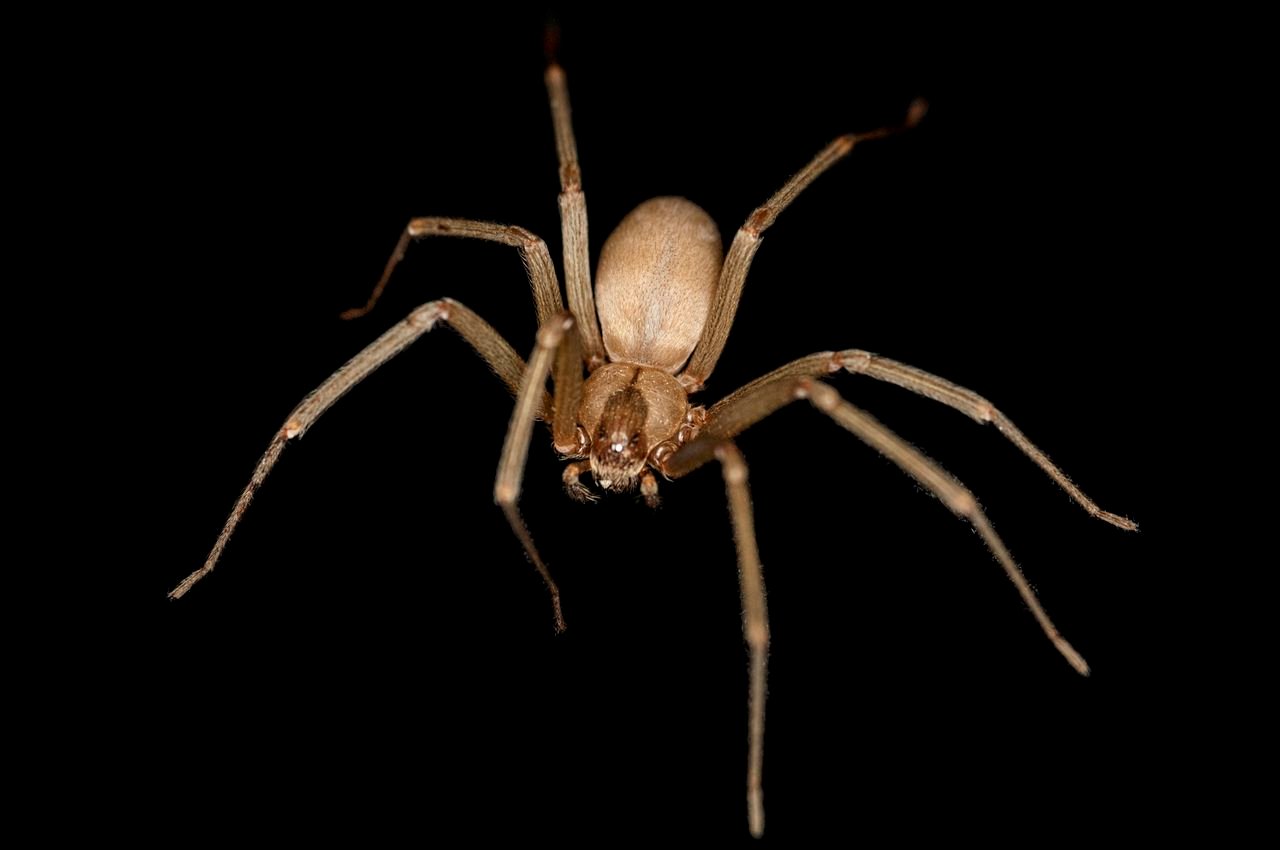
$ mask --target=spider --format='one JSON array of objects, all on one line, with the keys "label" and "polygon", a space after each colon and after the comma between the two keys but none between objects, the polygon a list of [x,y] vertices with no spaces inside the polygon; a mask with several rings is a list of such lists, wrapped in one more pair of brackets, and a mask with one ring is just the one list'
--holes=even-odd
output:
[{"label": "spider", "polygon": [[460,302],[446,297],[423,304],[345,364],[294,409],[269,444],[204,563],[169,594],[176,600],[213,570],[252,499],[290,440],[300,439],[345,392],[443,321],[460,333],[516,397],[494,486],[495,500],[548,589],[556,631],[565,629],[559,590],[518,509],[522,477],[536,419],[548,424],[555,450],[566,462],[562,480],[569,495],[584,502],[598,498],[596,492],[639,492],[648,504],[657,505],[660,479],[675,480],[714,460],[723,474],[738,555],[744,630],[750,658],[747,791],[748,825],[753,836],[763,835],[763,735],[769,629],[745,463],[732,438],[790,402],[805,400],[903,469],[978,531],[1055,647],[1078,672],[1088,675],[1088,664],[1057,630],[968,489],[933,462],[841,396],[822,378],[844,371],[884,381],[942,403],[998,429],[1093,516],[1125,529],[1137,529],[1133,521],[1099,508],[991,403],[969,390],[911,366],[857,349],[818,352],[782,366],[708,406],[689,402],[714,371],[726,343],[750,266],[764,233],[807,186],[860,145],[916,126],[926,114],[922,100],[911,104],[901,124],[837,138],[746,219],[724,253],[718,226],[705,211],[684,198],[664,197],[647,200],[626,216],[604,243],[592,285],[588,252],[587,218],[565,75],[553,59],[545,72],[559,162],[565,308],[555,267],[544,240],[523,228],[455,218],[415,218],[408,223],[367,302],[342,314],[352,320],[374,308],[412,241],[437,235],[484,240],[515,247],[524,263],[533,292],[539,327],[536,345],[527,364],[496,330]]}]

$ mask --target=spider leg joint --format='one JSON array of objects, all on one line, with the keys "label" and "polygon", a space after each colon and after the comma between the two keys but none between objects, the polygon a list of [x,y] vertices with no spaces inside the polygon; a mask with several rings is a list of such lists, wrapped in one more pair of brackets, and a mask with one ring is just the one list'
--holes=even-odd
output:
[{"label": "spider leg joint", "polygon": [[497,485],[494,492],[495,502],[499,505],[511,505],[516,502],[518,495],[518,491],[516,487],[506,482],[502,482]]},{"label": "spider leg joint", "polygon": [[724,475],[726,482],[732,485],[738,485],[745,484],[747,477],[747,467],[740,454],[730,443],[720,443],[714,450],[715,457],[724,467]]},{"label": "spider leg joint", "polygon": [[874,356],[868,352],[858,350],[833,353],[832,360],[829,366],[829,371],[834,372],[844,369],[852,373],[860,373],[866,371],[872,361]]},{"label": "spider leg joint", "polygon": [[442,319],[448,321],[450,314],[449,305],[452,299],[443,299],[436,301],[430,302],[411,313],[405,322],[412,327],[425,327],[428,331],[432,330],[436,322]]},{"label": "spider leg joint", "polygon": [[575,321],[572,315],[566,312],[561,317],[559,322],[548,322],[538,331],[538,345],[544,348],[555,348],[563,337],[564,333],[573,328]]}]

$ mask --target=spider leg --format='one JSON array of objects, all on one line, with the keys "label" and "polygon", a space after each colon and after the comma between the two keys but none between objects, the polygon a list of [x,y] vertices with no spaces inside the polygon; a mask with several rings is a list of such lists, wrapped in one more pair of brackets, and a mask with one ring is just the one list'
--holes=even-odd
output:
[{"label": "spider leg", "polygon": [[[588,238],[588,222],[574,135],[567,86],[564,72],[552,56],[545,74],[545,81],[548,92],[554,127],[561,186],[560,202],[565,280],[570,309],[578,319],[579,335],[589,368],[593,369],[605,362],[605,354],[598,324],[591,283]],[[540,315],[540,321],[547,320]]]},{"label": "spider leg", "polygon": [[[577,334],[569,333],[576,322],[569,312],[562,312],[540,326],[535,348],[523,378],[504,444],[495,482],[495,501],[502,509],[513,531],[543,578],[551,595],[557,632],[565,630],[558,588],[538,552],[518,507],[518,500],[534,422],[547,379],[556,360],[562,365],[569,362],[576,368],[578,389],[582,383]],[[572,433],[576,407],[556,403],[552,433]],[[557,376],[563,371],[557,368]]]},{"label": "spider leg", "polygon": [[[755,540],[755,522],[751,513],[751,494],[746,481],[746,462],[732,440],[717,438],[698,438],[664,459],[660,465],[664,474],[674,477],[681,476],[714,459],[720,463],[733,526],[733,541],[737,548],[737,573],[742,591],[742,630],[751,654],[751,675],[748,705],[748,760],[746,770],[746,807],[751,834],[757,838],[764,835],[764,793],[761,786],[764,774],[764,712],[765,682],[768,676],[769,632],[769,613],[764,601],[764,573],[760,564],[760,550]],[[677,456],[697,459],[673,472],[669,462]]]},{"label": "spider leg", "polygon": [[1089,667],[1083,658],[1058,632],[1002,541],[991,526],[971,492],[938,465],[873,418],[845,400],[831,387],[808,378],[756,383],[751,391],[737,393],[733,403],[721,406],[719,417],[714,415],[714,408],[698,437],[666,459],[664,471],[671,477],[680,477],[712,459],[719,444],[796,399],[808,398],[813,405],[901,468],[938,497],[949,510],[973,524],[1036,618],[1045,634],[1067,661],[1082,675],[1088,675]]},{"label": "spider leg", "polygon": [[[290,414],[281,429],[275,435],[254,470],[248,484],[236,502],[204,565],[186,578],[169,593],[171,599],[180,598],[215,567],[231,536],[258,490],[290,440],[300,439],[323,413],[363,379],[433,328],[437,321],[446,321],[468,341],[513,392],[517,392],[525,369],[523,360],[497,331],[472,311],[456,301],[447,298],[430,302],[419,307],[352,358],[306,397]],[[551,408],[544,395],[536,398],[546,410]]]},{"label": "spider leg", "polygon": [[739,229],[725,257],[714,299],[698,344],[679,378],[688,391],[693,392],[700,388],[713,371],[723,350],[732,326],[747,274],[764,232],[796,197],[826,170],[849,154],[858,143],[884,137],[912,127],[922,119],[927,108],[924,100],[916,100],[911,105],[903,124],[839,137],[818,153],[808,165],[793,177],[764,204],[756,209]]},{"label": "spider leg", "polygon": [[765,592],[747,480],[747,466],[740,452],[731,441],[723,441],[714,446],[713,453],[721,465],[726,487],[739,562],[739,572],[743,609],[744,635],[750,650],[749,717],[749,752],[747,786],[749,828],[754,837],[761,837],[764,830],[764,816],[762,786],[762,763],[769,632]]},{"label": "spider leg", "polygon": [[[553,378],[554,392],[552,412],[550,420],[555,448],[563,456],[579,455],[578,425],[577,418],[583,391],[583,366],[581,342],[577,334],[571,334],[560,345],[556,353]],[[574,321],[570,315],[563,312],[543,325],[553,325],[562,318],[568,317],[570,322]],[[537,389],[544,384],[536,384]]]},{"label": "spider leg", "polygon": [[958,410],[980,423],[991,423],[1091,515],[1125,530],[1137,530],[1138,524],[1128,518],[1102,509],[1077,486],[997,408],[982,396],[921,369],[857,349],[836,352],[820,352],[791,362],[753,381],[726,397],[711,408],[708,417],[715,418],[722,412],[736,407],[741,399],[753,395],[768,385],[791,382],[801,378],[824,376],[841,369],[890,383]]},{"label": "spider leg", "polygon": [[534,234],[522,228],[466,219],[426,217],[412,219],[403,232],[365,306],[346,310],[339,316],[344,319],[360,318],[371,311],[383,293],[394,270],[403,258],[411,241],[432,236],[441,236],[469,238],[495,242],[518,248],[532,287],[539,323],[543,323],[563,309],[556,274],[545,242]]}]

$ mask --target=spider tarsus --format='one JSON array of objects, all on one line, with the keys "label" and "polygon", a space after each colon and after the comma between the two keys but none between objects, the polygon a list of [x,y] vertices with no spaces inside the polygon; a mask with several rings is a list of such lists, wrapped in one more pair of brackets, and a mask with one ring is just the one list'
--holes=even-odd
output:
[{"label": "spider tarsus", "polygon": [[914,127],[924,118],[927,113],[929,106],[928,101],[921,97],[918,97],[910,104],[904,124],[905,129]]},{"label": "spider tarsus", "polygon": [[658,485],[656,477],[651,470],[646,470],[641,479],[641,493],[647,506],[652,509],[656,509],[660,504],[660,499]]},{"label": "spider tarsus", "polygon": [[597,495],[580,482],[580,475],[589,468],[585,463],[574,462],[566,467],[562,476],[563,483],[569,496],[576,501],[586,503],[597,501]]},{"label": "spider tarsus", "polygon": [[549,67],[548,72],[553,67],[559,70],[558,60],[557,59],[560,41],[560,28],[558,22],[549,19],[544,30],[544,55]]},{"label": "spider tarsus", "polygon": [[1090,675],[1090,667],[1081,655],[1063,638],[1059,635],[1055,635],[1052,639],[1055,646],[1077,672],[1086,677]]},{"label": "spider tarsus", "polygon": [[339,315],[340,319],[345,321],[360,318],[368,314],[371,309],[371,305],[367,305],[363,307],[352,308],[342,311]]},{"label": "spider tarsus", "polygon": [[1139,530],[1138,524],[1129,518],[1107,511],[1099,509],[1090,512],[1093,516],[1109,523],[1124,530],[1135,531]]},{"label": "spider tarsus", "polygon": [[576,479],[571,483],[566,483],[566,493],[574,500],[585,504],[597,501],[598,497],[586,486],[580,483]]},{"label": "spider tarsus", "polygon": [[764,831],[764,813],[761,789],[750,789],[748,793],[749,827],[751,835],[755,838],[762,838]]}]

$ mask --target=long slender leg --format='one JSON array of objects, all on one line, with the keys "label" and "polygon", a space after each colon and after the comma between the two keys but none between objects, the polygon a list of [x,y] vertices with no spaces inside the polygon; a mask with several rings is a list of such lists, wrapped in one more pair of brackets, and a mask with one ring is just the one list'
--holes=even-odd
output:
[{"label": "long slender leg", "polygon": [[843,369],[893,384],[956,409],[980,423],[991,423],[1060,486],[1090,515],[1126,530],[1137,530],[1137,523],[1125,517],[1102,509],[1078,487],[998,409],[983,397],[969,390],[923,370],[863,350],[852,349],[838,352],[821,352],[798,359],[753,381],[712,406],[708,416],[713,419],[721,412],[735,407],[740,401],[770,384],[794,382],[798,378],[823,376]]},{"label": "long slender leg", "polygon": [[540,326],[563,308],[556,274],[547,248],[543,240],[523,228],[467,219],[429,217],[412,219],[401,236],[366,304],[361,307],[348,309],[341,314],[342,319],[354,319],[365,315],[371,311],[383,293],[394,270],[403,258],[411,241],[431,236],[471,238],[501,243],[518,249],[531,284]]},{"label": "long slender leg", "polygon": [[528,556],[542,576],[551,595],[557,633],[565,629],[558,588],[537,550],[518,508],[518,500],[534,422],[538,409],[538,403],[555,358],[565,339],[571,339],[574,335],[566,333],[574,327],[574,317],[567,312],[562,312],[540,327],[535,348],[525,373],[508,429],[495,482],[495,502],[502,508],[514,533],[520,540]]},{"label": "long slender leg", "polygon": [[605,355],[598,324],[591,284],[588,243],[588,222],[572,124],[565,73],[552,58],[544,75],[554,123],[561,187],[560,202],[566,290],[570,309],[577,318],[582,347],[589,368],[593,369],[605,362]]},{"label": "long slender leg", "polygon": [[551,421],[555,448],[563,456],[573,456],[582,454],[585,445],[580,441],[577,417],[582,395],[583,381],[583,365],[580,338],[575,334],[568,334],[558,349],[555,359],[553,381],[555,389],[554,398],[554,409]]},{"label": "long slender leg", "polygon": [[456,301],[446,298],[422,305],[347,362],[310,394],[291,412],[282,428],[276,433],[254,470],[248,484],[236,502],[204,565],[186,578],[168,595],[172,599],[180,598],[215,567],[231,536],[261,485],[275,464],[288,441],[301,438],[322,414],[351,389],[379,367],[433,328],[437,321],[446,321],[464,337],[513,391],[518,391],[525,364],[501,335],[472,311]]},{"label": "long slender leg", "polygon": [[720,417],[709,418],[700,435],[667,459],[663,471],[673,477],[680,477],[712,459],[719,444],[796,399],[808,398],[814,406],[889,459],[935,494],[950,510],[974,525],[1033,613],[1048,638],[1073,667],[1083,675],[1088,675],[1089,667],[1082,657],[1058,632],[1000,538],[996,534],[970,491],[935,463],[870,416],[846,401],[831,386],[806,378],[764,383],[721,410]]},{"label": "long slender leg", "polygon": [[714,446],[714,456],[721,464],[726,486],[739,562],[739,572],[743,609],[744,635],[750,651],[749,718],[749,747],[747,789],[749,827],[753,836],[760,838],[764,830],[764,816],[762,786],[763,742],[769,632],[765,592],[747,480],[747,467],[741,454],[734,444],[726,441]]},{"label": "long slender leg", "polygon": [[823,172],[850,153],[858,143],[880,138],[910,128],[920,121],[927,108],[924,100],[917,100],[910,105],[904,124],[839,137],[818,153],[806,167],[794,176],[764,204],[754,211],[738,231],[725,258],[715,296],[703,332],[687,366],[679,377],[683,385],[691,392],[700,388],[715,368],[731,329],[747,274],[764,233],[788,205]]}]

